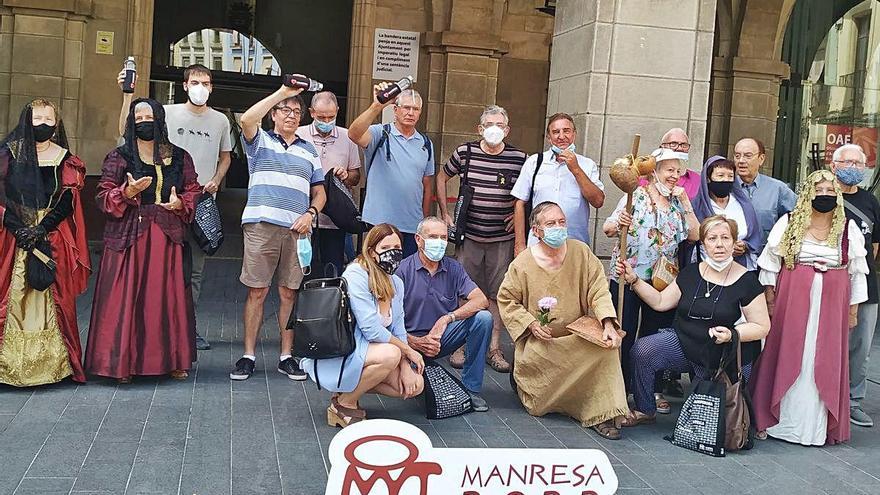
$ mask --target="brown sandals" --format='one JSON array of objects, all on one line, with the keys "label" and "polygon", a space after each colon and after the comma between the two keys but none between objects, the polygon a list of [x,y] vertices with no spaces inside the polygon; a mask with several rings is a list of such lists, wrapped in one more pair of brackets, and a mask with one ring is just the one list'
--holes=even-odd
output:
[{"label": "brown sandals", "polygon": [[621,423],[621,427],[633,427],[641,425],[647,425],[656,423],[656,416],[649,416],[645,414],[638,411],[632,411],[626,416],[625,416]]},{"label": "brown sandals", "polygon": [[337,426],[343,428],[352,424],[366,419],[366,412],[362,409],[354,409],[348,408],[339,404],[337,397],[331,397],[331,404],[327,410],[327,416],[328,426],[335,427]]},{"label": "brown sandals", "polygon": [[510,373],[510,364],[504,357],[504,355],[501,349],[493,349],[488,352],[486,356],[486,362],[494,371],[501,373]]},{"label": "brown sandals", "polygon": [[620,430],[616,426],[615,420],[611,419],[593,426],[591,428],[598,434],[604,438],[611,440],[619,440],[621,437]]},{"label": "brown sandals", "polygon": [[186,380],[188,377],[188,372],[184,370],[173,370],[169,375],[172,379],[177,380]]}]

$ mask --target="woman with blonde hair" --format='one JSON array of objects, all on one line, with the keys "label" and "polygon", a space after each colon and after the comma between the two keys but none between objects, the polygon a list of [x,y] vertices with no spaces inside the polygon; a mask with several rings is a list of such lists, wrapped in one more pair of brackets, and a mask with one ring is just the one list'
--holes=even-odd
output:
[{"label": "woman with blonde hair", "polygon": [[352,354],[344,358],[324,359],[318,367],[316,360],[304,358],[299,365],[312,379],[334,392],[328,411],[328,425],[344,427],[367,418],[365,411],[358,406],[359,398],[370,392],[405,399],[420,395],[424,384],[422,374],[424,363],[421,354],[409,347],[404,322],[403,302],[404,288],[402,280],[394,274],[403,259],[402,237],[398,229],[390,224],[384,223],[375,226],[367,233],[361,253],[346,269],[342,276],[346,282],[351,311],[355,319],[354,331],[356,347]]},{"label": "woman with blonde hair", "polygon": [[852,220],[846,221],[841,188],[832,171],[820,170],[811,174],[802,187],[795,210],[778,220],[769,234],[767,245],[758,260],[760,282],[764,285],[771,314],[771,330],[754,370],[751,385],[756,426],[761,438],[765,434],[787,441],[804,445],[836,444],[850,439],[849,404],[848,346],[849,329],[855,326],[858,304],[867,300],[867,253],[862,232]]}]

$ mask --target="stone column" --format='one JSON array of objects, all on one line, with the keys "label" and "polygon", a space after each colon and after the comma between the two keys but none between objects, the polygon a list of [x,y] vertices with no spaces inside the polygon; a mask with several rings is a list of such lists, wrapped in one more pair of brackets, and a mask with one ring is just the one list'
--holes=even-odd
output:
[{"label": "stone column", "polygon": [[4,0],[0,9],[0,133],[4,134],[17,124],[21,108],[28,102],[36,98],[47,98],[59,106],[72,148],[76,147],[78,134],[79,97],[82,66],[83,34],[86,17],[91,11],[91,1],[71,2],[44,0],[25,1],[21,0]]},{"label": "stone column", "polygon": [[605,257],[610,254],[612,244],[601,231],[601,225],[614,208],[622,194],[608,178],[608,169],[615,158],[630,153],[632,137],[636,132],[642,135],[641,153],[645,154],[656,148],[663,133],[671,127],[683,127],[691,140],[690,167],[701,168],[705,139],[715,13],[715,0],[598,0],[587,2],[559,0],[557,8],[551,59],[547,114],[566,112],[573,115],[578,131],[577,148],[600,164],[606,195],[605,205],[593,214],[592,236],[596,253]]}]

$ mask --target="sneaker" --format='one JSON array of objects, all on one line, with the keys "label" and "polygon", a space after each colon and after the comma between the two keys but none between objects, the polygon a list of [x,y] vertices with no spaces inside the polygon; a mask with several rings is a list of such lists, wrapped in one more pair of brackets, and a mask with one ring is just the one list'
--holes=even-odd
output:
[{"label": "sneaker", "polygon": [[872,427],[874,423],[871,417],[864,412],[860,406],[850,407],[850,422],[855,425],[865,427]]},{"label": "sneaker", "polygon": [[196,332],[196,337],[195,342],[197,350],[210,350],[211,346],[209,342],[197,333]]},{"label": "sneaker", "polygon": [[236,362],[234,371],[230,373],[229,377],[233,380],[247,380],[253,373],[255,365],[254,361],[246,357],[242,357]]},{"label": "sneaker", "polygon": [[292,356],[279,362],[277,370],[281,373],[287,375],[291,380],[302,381],[307,378],[307,374],[301,369],[296,361]]},{"label": "sneaker", "polygon": [[472,407],[475,412],[485,412],[489,410],[489,407],[485,399],[483,399],[478,393],[469,392]]}]

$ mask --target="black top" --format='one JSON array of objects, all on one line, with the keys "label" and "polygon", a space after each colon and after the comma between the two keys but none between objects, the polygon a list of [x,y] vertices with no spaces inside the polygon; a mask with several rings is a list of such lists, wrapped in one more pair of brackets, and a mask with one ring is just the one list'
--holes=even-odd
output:
[{"label": "black top", "polygon": [[[716,344],[709,339],[708,329],[715,326],[722,326],[732,329],[741,316],[741,308],[751,303],[755,298],[763,295],[764,291],[755,272],[747,272],[735,281],[726,286],[717,285],[706,282],[699,270],[700,264],[696,263],[683,268],[676,280],[681,292],[681,298],[677,306],[674,327],[686,358],[690,361],[701,365],[708,369],[717,369],[725,346]],[[745,365],[754,361],[760,353],[760,341],[742,342],[742,364]],[[727,370],[731,375],[735,374],[735,360]],[[705,298],[707,291],[710,296]]]},{"label": "black top", "polygon": [[849,208],[845,208],[846,218],[853,220],[860,229],[865,238],[865,247],[868,253],[867,258],[869,269],[867,277],[868,303],[878,303],[878,283],[872,243],[880,243],[880,204],[876,198],[866,190],[860,188],[854,193],[843,195],[845,201],[851,204],[870,220],[870,224],[863,219]]}]

